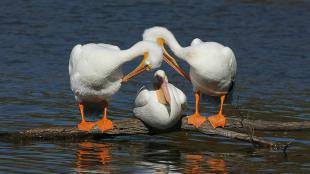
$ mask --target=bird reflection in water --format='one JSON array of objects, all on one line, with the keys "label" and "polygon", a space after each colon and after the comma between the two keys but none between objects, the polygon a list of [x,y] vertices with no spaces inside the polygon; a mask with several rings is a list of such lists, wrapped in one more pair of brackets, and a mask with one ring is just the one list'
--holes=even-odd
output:
[{"label": "bird reflection in water", "polygon": [[216,173],[220,173],[224,174],[228,173],[226,169],[225,162],[223,159],[209,159],[208,158],[207,163],[210,169],[210,172],[213,173],[213,172]]},{"label": "bird reflection in water", "polygon": [[[194,154],[187,154],[185,157],[185,158],[187,165],[186,170],[185,168],[185,173],[189,174],[206,173],[217,173],[226,174],[228,173],[226,169],[225,162],[223,159],[216,159],[208,157],[208,159],[204,159],[206,158],[202,155]],[[207,167],[207,172],[206,170]]]},{"label": "bird reflection in water", "polygon": [[[156,146],[145,143],[135,143],[134,146],[128,146],[128,148],[122,149],[130,155],[130,159],[126,157],[123,162],[126,162],[126,165],[133,165],[143,170],[143,173],[156,173],[160,174],[165,173],[169,173],[173,171],[182,171],[181,173],[191,174],[208,173],[214,173],[227,174],[228,172],[225,165],[225,161],[212,155],[203,154],[185,153],[174,149],[167,150],[163,150],[161,147],[163,146]],[[76,156],[76,173],[82,174],[85,173],[103,173],[124,172],[121,168],[117,168],[113,167],[112,161],[111,144],[105,143],[82,142],[78,144]],[[119,167],[119,160],[122,161],[122,159],[116,154],[114,154],[114,164],[116,158]],[[137,156],[136,150],[142,150],[144,155],[142,156]],[[137,163],[130,160],[136,157],[141,162]],[[176,162],[182,160],[181,164]]]},{"label": "bird reflection in water", "polygon": [[98,172],[110,173],[111,172],[110,167],[110,163],[112,159],[112,157],[109,151],[109,145],[104,143],[83,142],[78,144],[77,153],[76,169],[77,173],[81,173],[96,172],[93,170],[98,170]]}]

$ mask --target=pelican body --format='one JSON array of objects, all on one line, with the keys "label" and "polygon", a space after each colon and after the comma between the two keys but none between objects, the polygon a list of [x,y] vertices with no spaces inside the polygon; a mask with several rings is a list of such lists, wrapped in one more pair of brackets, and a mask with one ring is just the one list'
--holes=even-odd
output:
[{"label": "pelican body", "polygon": [[[69,67],[69,71],[71,86],[71,88],[75,95],[77,102],[87,102],[94,103],[101,102],[107,100],[120,89],[123,75],[121,68],[121,64],[124,63],[124,59],[118,56],[113,55],[120,51],[119,47],[105,44],[94,44],[90,44],[82,45],[76,45],[72,50],[70,62]],[[106,57],[117,57],[110,61],[103,61]]]},{"label": "pelican body", "polygon": [[236,69],[236,64],[235,57],[231,49],[220,44],[215,42],[202,42],[198,39],[196,39],[197,42],[192,42],[191,48],[194,55],[194,57],[187,62],[190,62],[190,75],[191,81],[195,91],[199,90],[199,91],[210,96],[218,96],[225,95],[229,92],[232,87],[233,83],[235,79]]},{"label": "pelican body", "polygon": [[226,118],[222,114],[222,108],[225,97],[232,88],[235,80],[237,65],[234,53],[230,48],[216,42],[204,42],[197,38],[193,40],[190,46],[186,47],[182,47],[175,38],[173,34],[167,29],[163,27],[153,27],[144,31],[143,36],[143,40],[147,40],[157,42],[162,47],[164,54],[164,60],[173,67],[177,67],[178,65],[174,59],[164,48],[164,44],[167,44],[174,54],[186,62],[190,65],[190,75],[187,76],[179,72],[182,76],[191,81],[195,93],[196,103],[196,112],[188,118],[188,123],[200,127],[206,120],[206,118],[200,115],[199,110],[200,92],[210,96],[220,96],[221,100],[220,112],[217,115],[209,117],[210,123],[215,127],[221,126],[224,127]]},{"label": "pelican body", "polygon": [[[90,131],[96,124],[101,131],[105,131],[113,128],[112,122],[107,117],[108,104],[110,97],[116,93],[120,88],[123,81],[127,81],[129,79],[146,70],[159,67],[161,65],[162,55],[162,51],[160,47],[152,42],[144,41],[140,41],[130,48],[126,50],[120,50],[120,48],[116,46],[102,43],[98,44],[93,43],[82,45],[76,45],[72,50],[69,62],[69,71],[71,88],[75,96],[76,101],[78,102],[82,118],[81,122],[78,126],[79,129],[85,131]],[[99,121],[95,123],[93,122],[87,122],[84,115],[84,103],[98,103],[102,102],[104,109],[103,118]],[[123,64],[134,59],[140,55],[144,55],[144,59],[138,67],[134,71],[130,73],[129,77],[124,76],[121,68]]]},{"label": "pelican body", "polygon": [[164,71],[160,70],[157,70],[154,75],[155,81],[153,89],[147,89],[144,87],[139,91],[137,96],[135,100],[135,105],[133,110],[135,117],[139,118],[148,125],[154,128],[164,130],[162,129],[167,129],[175,125],[179,121],[184,110],[186,106],[186,97],[184,93],[173,85],[168,83],[168,79]]}]

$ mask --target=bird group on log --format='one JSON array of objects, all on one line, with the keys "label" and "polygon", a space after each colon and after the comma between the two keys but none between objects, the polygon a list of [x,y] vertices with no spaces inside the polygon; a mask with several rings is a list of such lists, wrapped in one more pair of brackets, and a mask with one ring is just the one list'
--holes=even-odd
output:
[{"label": "bird group on log", "polygon": [[[130,48],[122,51],[118,46],[101,43],[91,43],[83,45],[78,44],[72,49],[69,62],[69,71],[71,88],[78,103],[81,115],[81,123],[78,124],[78,129],[84,131],[90,131],[96,126],[103,132],[113,129],[113,123],[107,117],[109,99],[120,89],[122,83],[126,82],[138,75],[144,72],[159,68],[163,60],[182,76],[191,82],[195,96],[196,108],[195,113],[188,117],[187,123],[199,127],[208,120],[214,128],[221,126],[224,127],[226,121],[225,117],[222,113],[225,97],[233,88],[237,67],[235,56],[232,50],[228,47],[216,42],[204,42],[198,38],[194,39],[188,47],[182,47],[177,41],[172,32],[165,28],[156,26],[145,30],[143,34],[143,40],[135,44]],[[162,70],[157,70],[154,75],[154,84],[152,89],[147,89],[145,86],[140,89],[136,97],[133,111],[135,116],[151,127],[158,129],[166,129],[171,127],[179,121],[186,105],[186,95],[174,85],[169,83],[166,73]],[[201,115],[199,111],[199,103],[201,93],[211,96],[220,96],[220,109],[217,115],[206,117]],[[103,116],[99,121],[95,122],[86,121],[85,114],[85,109],[86,103],[103,103]],[[124,76],[121,68],[122,65],[142,55],[144,56],[143,60],[133,71]],[[176,61],[165,49],[166,44],[176,56],[189,64],[190,68],[189,75],[180,67]]]}]

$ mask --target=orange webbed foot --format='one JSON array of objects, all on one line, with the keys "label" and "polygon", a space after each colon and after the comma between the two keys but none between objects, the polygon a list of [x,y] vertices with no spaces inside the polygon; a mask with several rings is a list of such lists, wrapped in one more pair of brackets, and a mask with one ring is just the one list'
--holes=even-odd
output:
[{"label": "orange webbed foot", "polygon": [[196,128],[200,127],[206,120],[206,118],[202,116],[201,115],[196,113],[197,114],[194,114],[188,117],[188,124],[194,125]]},{"label": "orange webbed foot", "polygon": [[113,125],[112,121],[106,118],[104,118],[100,120],[96,122],[96,123],[98,127],[102,132],[107,131],[111,129],[113,129]]},{"label": "orange webbed foot", "polygon": [[219,126],[224,127],[226,122],[226,118],[223,116],[225,115],[219,114],[216,115],[208,117],[208,119],[211,124],[214,128],[219,127]]},{"label": "orange webbed foot", "polygon": [[95,125],[95,123],[93,122],[82,121],[79,125],[78,123],[78,129],[82,131],[90,131]]}]

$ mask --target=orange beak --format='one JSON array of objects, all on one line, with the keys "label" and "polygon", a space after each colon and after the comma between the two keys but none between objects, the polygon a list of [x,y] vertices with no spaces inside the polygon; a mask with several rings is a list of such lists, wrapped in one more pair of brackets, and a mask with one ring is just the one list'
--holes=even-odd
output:
[{"label": "orange beak", "polygon": [[171,104],[171,100],[168,86],[168,82],[166,78],[158,75],[156,77],[157,81],[156,86],[157,89],[159,86],[159,90],[161,90],[163,94],[164,100],[169,104]]},{"label": "orange beak", "polygon": [[190,81],[190,76],[187,74],[185,72],[178,64],[174,58],[167,52],[164,46],[165,41],[163,40],[165,39],[160,38],[158,39],[157,40],[158,44],[162,47],[163,53],[163,57],[164,61],[170,65],[173,69],[186,79]]},{"label": "orange beak", "polygon": [[168,88],[168,84],[167,81],[164,80],[161,85],[161,88],[163,92],[165,98],[168,103],[171,104],[171,100]]},{"label": "orange beak", "polygon": [[126,82],[138,75],[144,72],[149,70],[150,68],[149,66],[145,65],[145,61],[146,61],[148,57],[148,53],[144,53],[144,57],[140,64],[131,72],[127,74],[127,75],[122,78],[122,82]]}]

